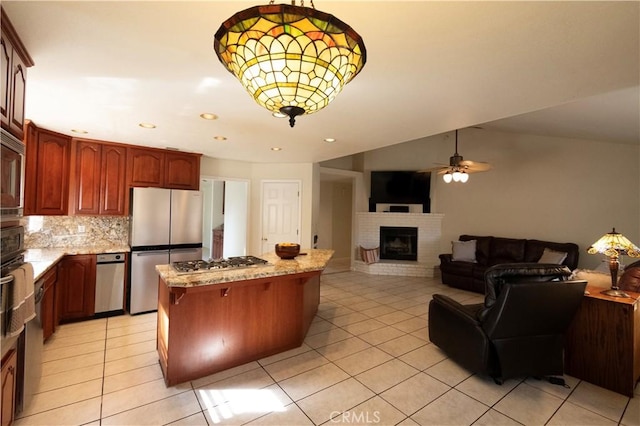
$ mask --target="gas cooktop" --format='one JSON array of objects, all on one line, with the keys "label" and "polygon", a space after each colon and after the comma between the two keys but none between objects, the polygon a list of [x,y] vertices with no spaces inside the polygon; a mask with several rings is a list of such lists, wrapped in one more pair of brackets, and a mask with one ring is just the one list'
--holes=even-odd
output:
[{"label": "gas cooktop", "polygon": [[202,260],[172,262],[172,267],[179,273],[183,274],[201,272],[209,272],[221,270],[247,268],[268,265],[268,261],[252,256],[239,256],[223,259],[209,259],[208,261]]}]

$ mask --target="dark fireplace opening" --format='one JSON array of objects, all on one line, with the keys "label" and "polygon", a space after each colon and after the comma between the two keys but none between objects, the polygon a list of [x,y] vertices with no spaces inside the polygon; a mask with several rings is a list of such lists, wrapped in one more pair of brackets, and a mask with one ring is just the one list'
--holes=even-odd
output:
[{"label": "dark fireplace opening", "polygon": [[403,260],[408,260],[417,261],[417,244],[418,228],[414,227],[380,227],[380,259]]}]

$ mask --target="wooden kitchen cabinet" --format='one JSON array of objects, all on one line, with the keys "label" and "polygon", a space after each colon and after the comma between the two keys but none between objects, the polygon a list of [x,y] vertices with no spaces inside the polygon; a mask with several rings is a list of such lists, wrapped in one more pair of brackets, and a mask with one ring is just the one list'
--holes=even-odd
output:
[{"label": "wooden kitchen cabinet", "polygon": [[25,207],[25,215],[67,215],[68,211],[70,168],[71,138],[61,134],[38,128],[29,121],[26,128]]},{"label": "wooden kitchen cabinet", "polygon": [[200,167],[200,154],[183,153],[149,148],[136,147],[128,149],[127,161],[128,165],[128,185],[134,187],[159,187],[163,188],[197,190],[199,189]]},{"label": "wooden kitchen cabinet", "polygon": [[157,331],[157,348],[166,384],[170,386],[263,358],[301,345],[315,315],[319,301],[320,271],[309,272],[264,278],[226,282],[213,285],[200,285],[185,287],[169,287],[160,277]]},{"label": "wooden kitchen cabinet", "polygon": [[58,318],[61,323],[90,317],[94,315],[95,307],[96,265],[96,255],[73,255],[64,257],[59,265],[57,287],[58,307]]},{"label": "wooden kitchen cabinet", "polygon": [[1,374],[1,397],[2,405],[0,422],[2,426],[10,425],[13,421],[15,408],[16,390],[17,353],[15,349],[10,350],[2,361]]},{"label": "wooden kitchen cabinet", "polygon": [[54,333],[57,326],[58,318],[56,303],[57,267],[53,267],[51,270],[47,271],[43,277],[44,282],[43,287],[44,291],[41,303],[41,320],[43,331],[43,340],[45,341]]},{"label": "wooden kitchen cabinet", "polygon": [[27,69],[35,64],[25,48],[3,9],[1,13],[2,25],[0,43],[1,82],[0,119],[2,127],[21,140],[24,138],[23,129],[25,122],[24,112]]},{"label": "wooden kitchen cabinet", "polygon": [[74,169],[73,177],[72,212],[79,215],[125,215],[126,188],[126,147],[121,145],[84,140],[73,139],[74,153],[73,159]]},{"label": "wooden kitchen cabinet", "polygon": [[198,190],[200,177],[200,155],[167,151],[166,155],[165,186],[167,188],[175,189]]},{"label": "wooden kitchen cabinet", "polygon": [[159,150],[140,148],[129,148],[127,160],[128,166],[128,180],[129,186],[136,187],[164,187],[164,177],[165,157],[164,152]]}]

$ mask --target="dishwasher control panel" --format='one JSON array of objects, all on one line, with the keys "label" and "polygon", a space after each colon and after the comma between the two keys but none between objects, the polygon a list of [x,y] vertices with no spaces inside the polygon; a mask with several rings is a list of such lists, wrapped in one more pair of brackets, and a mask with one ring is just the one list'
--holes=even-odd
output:
[{"label": "dishwasher control panel", "polygon": [[121,263],[125,261],[125,254],[123,253],[107,253],[103,254],[98,254],[97,257],[97,263],[113,263],[111,262]]}]

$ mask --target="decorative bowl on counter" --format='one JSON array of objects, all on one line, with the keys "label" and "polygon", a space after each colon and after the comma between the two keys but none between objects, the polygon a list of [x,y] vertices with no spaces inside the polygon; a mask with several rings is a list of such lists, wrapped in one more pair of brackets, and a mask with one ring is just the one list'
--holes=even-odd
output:
[{"label": "decorative bowl on counter", "polygon": [[296,243],[277,243],[275,246],[275,251],[278,256],[282,259],[294,259],[300,252],[300,245]]}]

